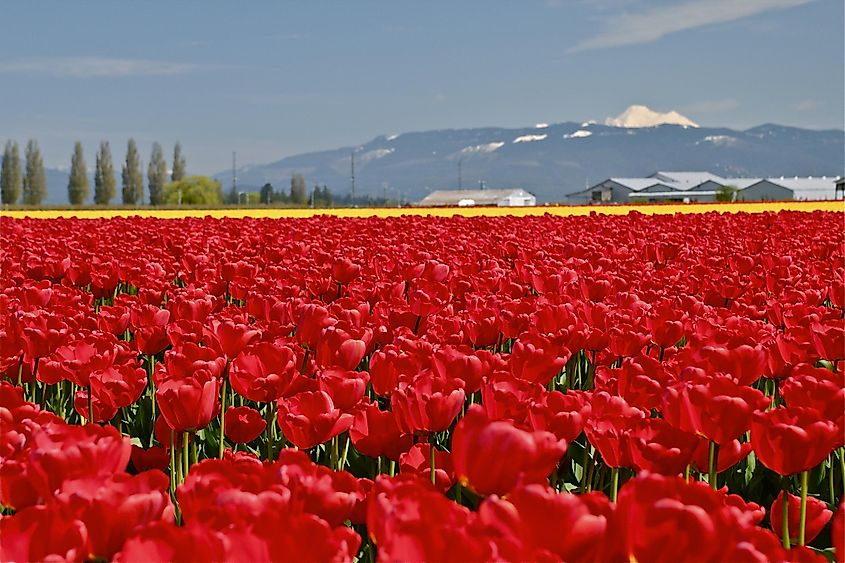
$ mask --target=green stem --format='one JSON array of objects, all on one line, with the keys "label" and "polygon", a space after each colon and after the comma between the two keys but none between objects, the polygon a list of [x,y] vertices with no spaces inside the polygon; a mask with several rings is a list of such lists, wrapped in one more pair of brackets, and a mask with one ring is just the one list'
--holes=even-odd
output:
[{"label": "green stem", "polygon": [[611,470],[611,482],[610,499],[612,503],[616,503],[617,498],[618,484],[619,472],[619,468],[613,467]]},{"label": "green stem", "polygon": [[829,465],[827,473],[828,479],[829,492],[830,502],[831,507],[835,507],[835,498],[834,475],[834,466],[836,459],[835,453],[831,452],[829,459]]},{"label": "green stem", "polygon": [[588,479],[587,472],[588,474],[587,465],[590,459],[590,447],[589,443],[585,442],[585,445],[582,458],[582,475],[580,487],[580,493],[582,494],[586,493],[587,477]]},{"label": "green stem", "polygon": [[189,451],[189,435],[188,431],[183,431],[183,451],[182,455],[183,457],[182,461],[183,463],[183,478],[187,478],[188,473],[190,464]]},{"label": "green stem", "polygon": [[92,398],[90,382],[86,388],[87,398],[88,418],[87,423],[92,425],[93,421],[93,415]]},{"label": "green stem", "polygon": [[347,436],[344,447],[341,457],[339,470],[344,470],[346,463],[351,439]]},{"label": "green stem", "polygon": [[717,490],[717,470],[719,447],[715,442],[711,440],[709,446],[709,465],[708,480],[712,489]]},{"label": "green stem", "polygon": [[396,462],[393,460],[391,460],[389,466],[389,474],[390,478],[395,476],[396,468]]},{"label": "green stem", "polygon": [[785,549],[789,550],[791,546],[789,534],[788,515],[788,487],[786,478],[784,476],[783,485],[783,489],[782,518],[782,544]]},{"label": "green stem", "polygon": [[218,455],[219,460],[223,458],[225,447],[225,414],[227,406],[227,379],[224,378],[222,388],[222,393],[220,419],[219,444]]},{"label": "green stem", "polygon": [[436,450],[435,448],[433,436],[430,442],[430,476],[431,484],[435,485],[436,481],[435,466],[435,456]]},{"label": "green stem", "polygon": [[177,434],[172,431],[171,447],[174,452],[175,456],[175,472],[176,476],[177,484],[181,484],[184,480],[183,469],[182,457],[181,450],[178,445],[176,441]]},{"label": "green stem", "polygon": [[808,470],[804,470],[801,474],[801,494],[800,511],[799,532],[798,541],[800,547],[805,545],[806,510],[807,506],[808,480]]},{"label": "green stem", "polygon": [[175,498],[175,493],[177,482],[177,459],[176,452],[175,431],[171,430],[170,433],[171,442],[170,447],[170,455],[171,459],[170,468],[170,489],[171,497]]}]

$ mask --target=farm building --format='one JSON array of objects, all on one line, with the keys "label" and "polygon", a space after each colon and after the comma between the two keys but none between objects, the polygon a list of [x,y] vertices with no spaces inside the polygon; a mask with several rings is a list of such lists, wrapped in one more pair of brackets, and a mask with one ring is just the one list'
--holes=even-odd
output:
[{"label": "farm building", "polygon": [[485,189],[483,190],[440,190],[432,192],[416,205],[423,207],[435,207],[454,206],[458,207],[477,206],[497,206],[501,207],[530,206],[536,205],[536,196],[522,189]]},{"label": "farm building", "polygon": [[659,171],[645,178],[610,178],[587,189],[567,196],[570,203],[644,203],[667,202],[713,202],[724,188],[736,188],[735,201],[809,200],[822,200],[837,199],[837,179],[829,177],[759,178],[725,178],[706,172],[679,172]]}]

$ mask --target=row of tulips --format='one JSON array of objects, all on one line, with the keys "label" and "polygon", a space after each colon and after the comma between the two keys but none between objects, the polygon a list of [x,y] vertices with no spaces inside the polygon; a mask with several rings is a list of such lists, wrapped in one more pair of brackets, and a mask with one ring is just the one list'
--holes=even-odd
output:
[{"label": "row of tulips", "polygon": [[2,220],[4,245],[0,252],[0,422],[0,559],[20,561],[49,559],[186,560],[643,560],[842,560],[843,484],[845,480],[845,357],[843,245],[833,228],[842,216],[820,212],[659,217],[524,218],[239,220]]}]

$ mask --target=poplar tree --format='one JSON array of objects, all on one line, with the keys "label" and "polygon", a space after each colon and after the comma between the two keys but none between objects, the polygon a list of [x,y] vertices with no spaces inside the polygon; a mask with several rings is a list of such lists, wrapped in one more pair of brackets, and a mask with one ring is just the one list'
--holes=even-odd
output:
[{"label": "poplar tree", "polygon": [[290,202],[296,205],[305,205],[307,202],[307,189],[304,177],[300,174],[293,174],[291,178],[290,189]]},{"label": "poplar tree", "polygon": [[176,142],[174,149],[173,162],[171,176],[171,181],[177,181],[181,180],[185,177],[186,169],[186,164],[184,156],[183,156],[180,143]]},{"label": "poplar tree", "polygon": [[151,157],[148,166],[147,174],[150,205],[156,206],[164,203],[164,188],[167,183],[167,168],[162,149],[159,143],[155,142],[153,144]]},{"label": "poplar tree", "polygon": [[68,184],[68,196],[69,202],[73,205],[82,205],[89,196],[89,184],[87,174],[86,166],[83,154],[83,150],[81,142],[77,141],[74,147],[74,151],[71,162],[70,174]]},{"label": "poplar tree", "polygon": [[5,145],[2,163],[2,169],[0,172],[0,201],[4,204],[15,204],[20,196],[22,180],[19,151],[17,142],[13,142],[10,140]]},{"label": "poplar tree", "polygon": [[130,138],[128,142],[126,158],[122,171],[122,200],[124,204],[131,205],[137,205],[143,201],[143,179],[138,151],[134,139]]},{"label": "poplar tree", "polygon": [[22,184],[23,203],[31,205],[40,205],[47,194],[46,177],[44,169],[43,162],[37,142],[31,138],[27,144],[25,155],[25,173]]},{"label": "poplar tree", "polygon": [[94,180],[95,187],[94,194],[94,203],[100,205],[108,205],[116,194],[116,183],[109,143],[106,141],[101,142],[99,151],[96,157],[96,164]]}]

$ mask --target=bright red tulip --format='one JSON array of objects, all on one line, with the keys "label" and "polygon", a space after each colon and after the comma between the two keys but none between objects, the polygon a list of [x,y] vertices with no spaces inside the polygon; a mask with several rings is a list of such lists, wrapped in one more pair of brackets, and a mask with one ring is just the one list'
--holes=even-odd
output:
[{"label": "bright red tulip", "polygon": [[758,460],[769,468],[781,475],[793,475],[813,468],[822,462],[834,448],[840,444],[842,439],[841,431],[834,423],[821,419],[819,413],[813,409],[798,407],[782,407],[763,413],[756,413],[751,426],[751,443]]},{"label": "bright red tulip", "polygon": [[285,437],[298,447],[302,449],[308,449],[325,442],[348,429],[352,425],[353,419],[352,415],[343,412],[335,406],[330,396],[323,391],[299,393],[289,398],[278,400],[278,417],[279,425]]},{"label": "bright red tulip", "polygon": [[[806,510],[805,539],[806,543],[812,542],[827,524],[833,513],[827,507],[826,503],[808,495]],[[800,523],[800,511],[801,497],[787,493],[788,502],[787,509],[787,520],[790,538],[792,543],[798,543]],[[773,502],[769,511],[771,528],[777,535],[781,535],[783,519],[783,501],[784,493],[783,490]]]},{"label": "bright red tulip", "polygon": [[504,421],[491,421],[481,406],[473,405],[456,426],[452,442],[454,469],[460,482],[482,495],[505,494],[520,483],[538,483],[546,480],[566,451],[566,443],[548,432],[525,432]]}]

